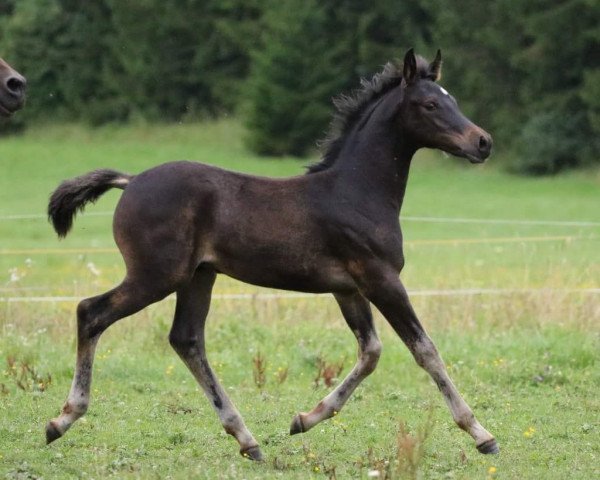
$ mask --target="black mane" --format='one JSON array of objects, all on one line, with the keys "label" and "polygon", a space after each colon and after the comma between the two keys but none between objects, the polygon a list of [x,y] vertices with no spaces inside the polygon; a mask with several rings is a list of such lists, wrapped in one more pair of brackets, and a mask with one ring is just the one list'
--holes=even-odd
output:
[{"label": "black mane", "polygon": [[[344,144],[347,135],[371,103],[401,83],[402,79],[403,64],[394,62],[388,62],[381,72],[375,74],[371,80],[361,79],[361,88],[348,95],[343,94],[333,99],[335,110],[327,136],[317,144],[323,155],[320,161],[307,167],[307,174],[319,172],[330,168],[337,158]],[[417,56],[417,66],[421,79],[430,77],[429,64],[423,57]]]}]

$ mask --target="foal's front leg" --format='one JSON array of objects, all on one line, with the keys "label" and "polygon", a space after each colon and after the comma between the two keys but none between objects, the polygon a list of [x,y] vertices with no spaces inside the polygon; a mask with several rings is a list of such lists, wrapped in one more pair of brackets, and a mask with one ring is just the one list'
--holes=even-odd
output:
[{"label": "foal's front leg", "polygon": [[357,338],[359,349],[359,357],[354,367],[341,384],[327,396],[309,413],[300,413],[294,417],[290,430],[291,435],[307,431],[318,423],[335,415],[344,405],[358,385],[375,369],[381,353],[381,344],[374,329],[371,311],[369,303],[359,292],[351,294],[336,294],[335,297],[341,309],[347,323]]},{"label": "foal's front leg", "polygon": [[370,282],[370,286],[365,285],[366,295],[385,317],[410,350],[418,364],[429,373],[442,393],[455,421],[459,427],[471,435],[475,441],[477,449],[483,454],[498,453],[499,449],[494,438],[476,419],[472,411],[454,385],[447,373],[445,365],[433,342],[427,334],[418,319],[410,303],[406,290],[394,272],[388,275],[379,277],[382,281]]}]

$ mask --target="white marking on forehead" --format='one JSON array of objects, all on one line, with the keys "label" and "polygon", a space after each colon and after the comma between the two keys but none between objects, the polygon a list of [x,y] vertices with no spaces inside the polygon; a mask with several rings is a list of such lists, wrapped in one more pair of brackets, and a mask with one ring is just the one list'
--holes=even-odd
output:
[{"label": "white marking on forehead", "polygon": [[449,95],[449,94],[444,88],[440,86],[439,89],[440,87],[441,92],[445,95]]}]

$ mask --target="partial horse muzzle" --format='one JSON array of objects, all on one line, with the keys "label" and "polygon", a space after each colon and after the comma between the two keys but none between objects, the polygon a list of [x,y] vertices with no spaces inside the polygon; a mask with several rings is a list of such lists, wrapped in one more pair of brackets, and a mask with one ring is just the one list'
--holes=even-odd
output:
[{"label": "partial horse muzzle", "polygon": [[5,116],[9,116],[22,107],[25,101],[26,79],[20,74],[13,69],[5,62],[0,59],[0,115]]},{"label": "partial horse muzzle", "polygon": [[7,79],[5,83],[5,86],[7,93],[19,101],[23,101],[25,95],[26,83],[26,79],[21,75],[14,71],[14,74]]}]

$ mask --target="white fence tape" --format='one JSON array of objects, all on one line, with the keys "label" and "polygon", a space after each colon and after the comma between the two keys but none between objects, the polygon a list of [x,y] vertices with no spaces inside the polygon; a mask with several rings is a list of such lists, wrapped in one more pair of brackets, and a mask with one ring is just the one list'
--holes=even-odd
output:
[{"label": "white fence tape", "polygon": [[401,220],[406,221],[440,223],[464,223],[487,224],[501,224],[524,225],[568,226],[587,227],[600,227],[600,222],[588,221],[570,221],[548,220],[529,220],[507,219],[492,219],[470,218],[440,217],[403,216],[400,216]]},{"label": "white fence tape", "polygon": [[[452,289],[430,290],[416,290],[408,292],[410,297],[445,297],[491,295],[536,294],[600,294],[600,288],[565,288],[561,289],[543,288],[497,289],[491,288],[483,288],[479,289]],[[328,294],[294,293],[290,291],[280,293],[232,293],[214,294],[212,298],[218,300],[258,300],[262,301],[280,299],[330,298]],[[81,301],[85,296],[16,296],[12,297],[0,297],[0,303],[69,303]],[[175,295],[171,295],[166,299],[175,300]]]}]

